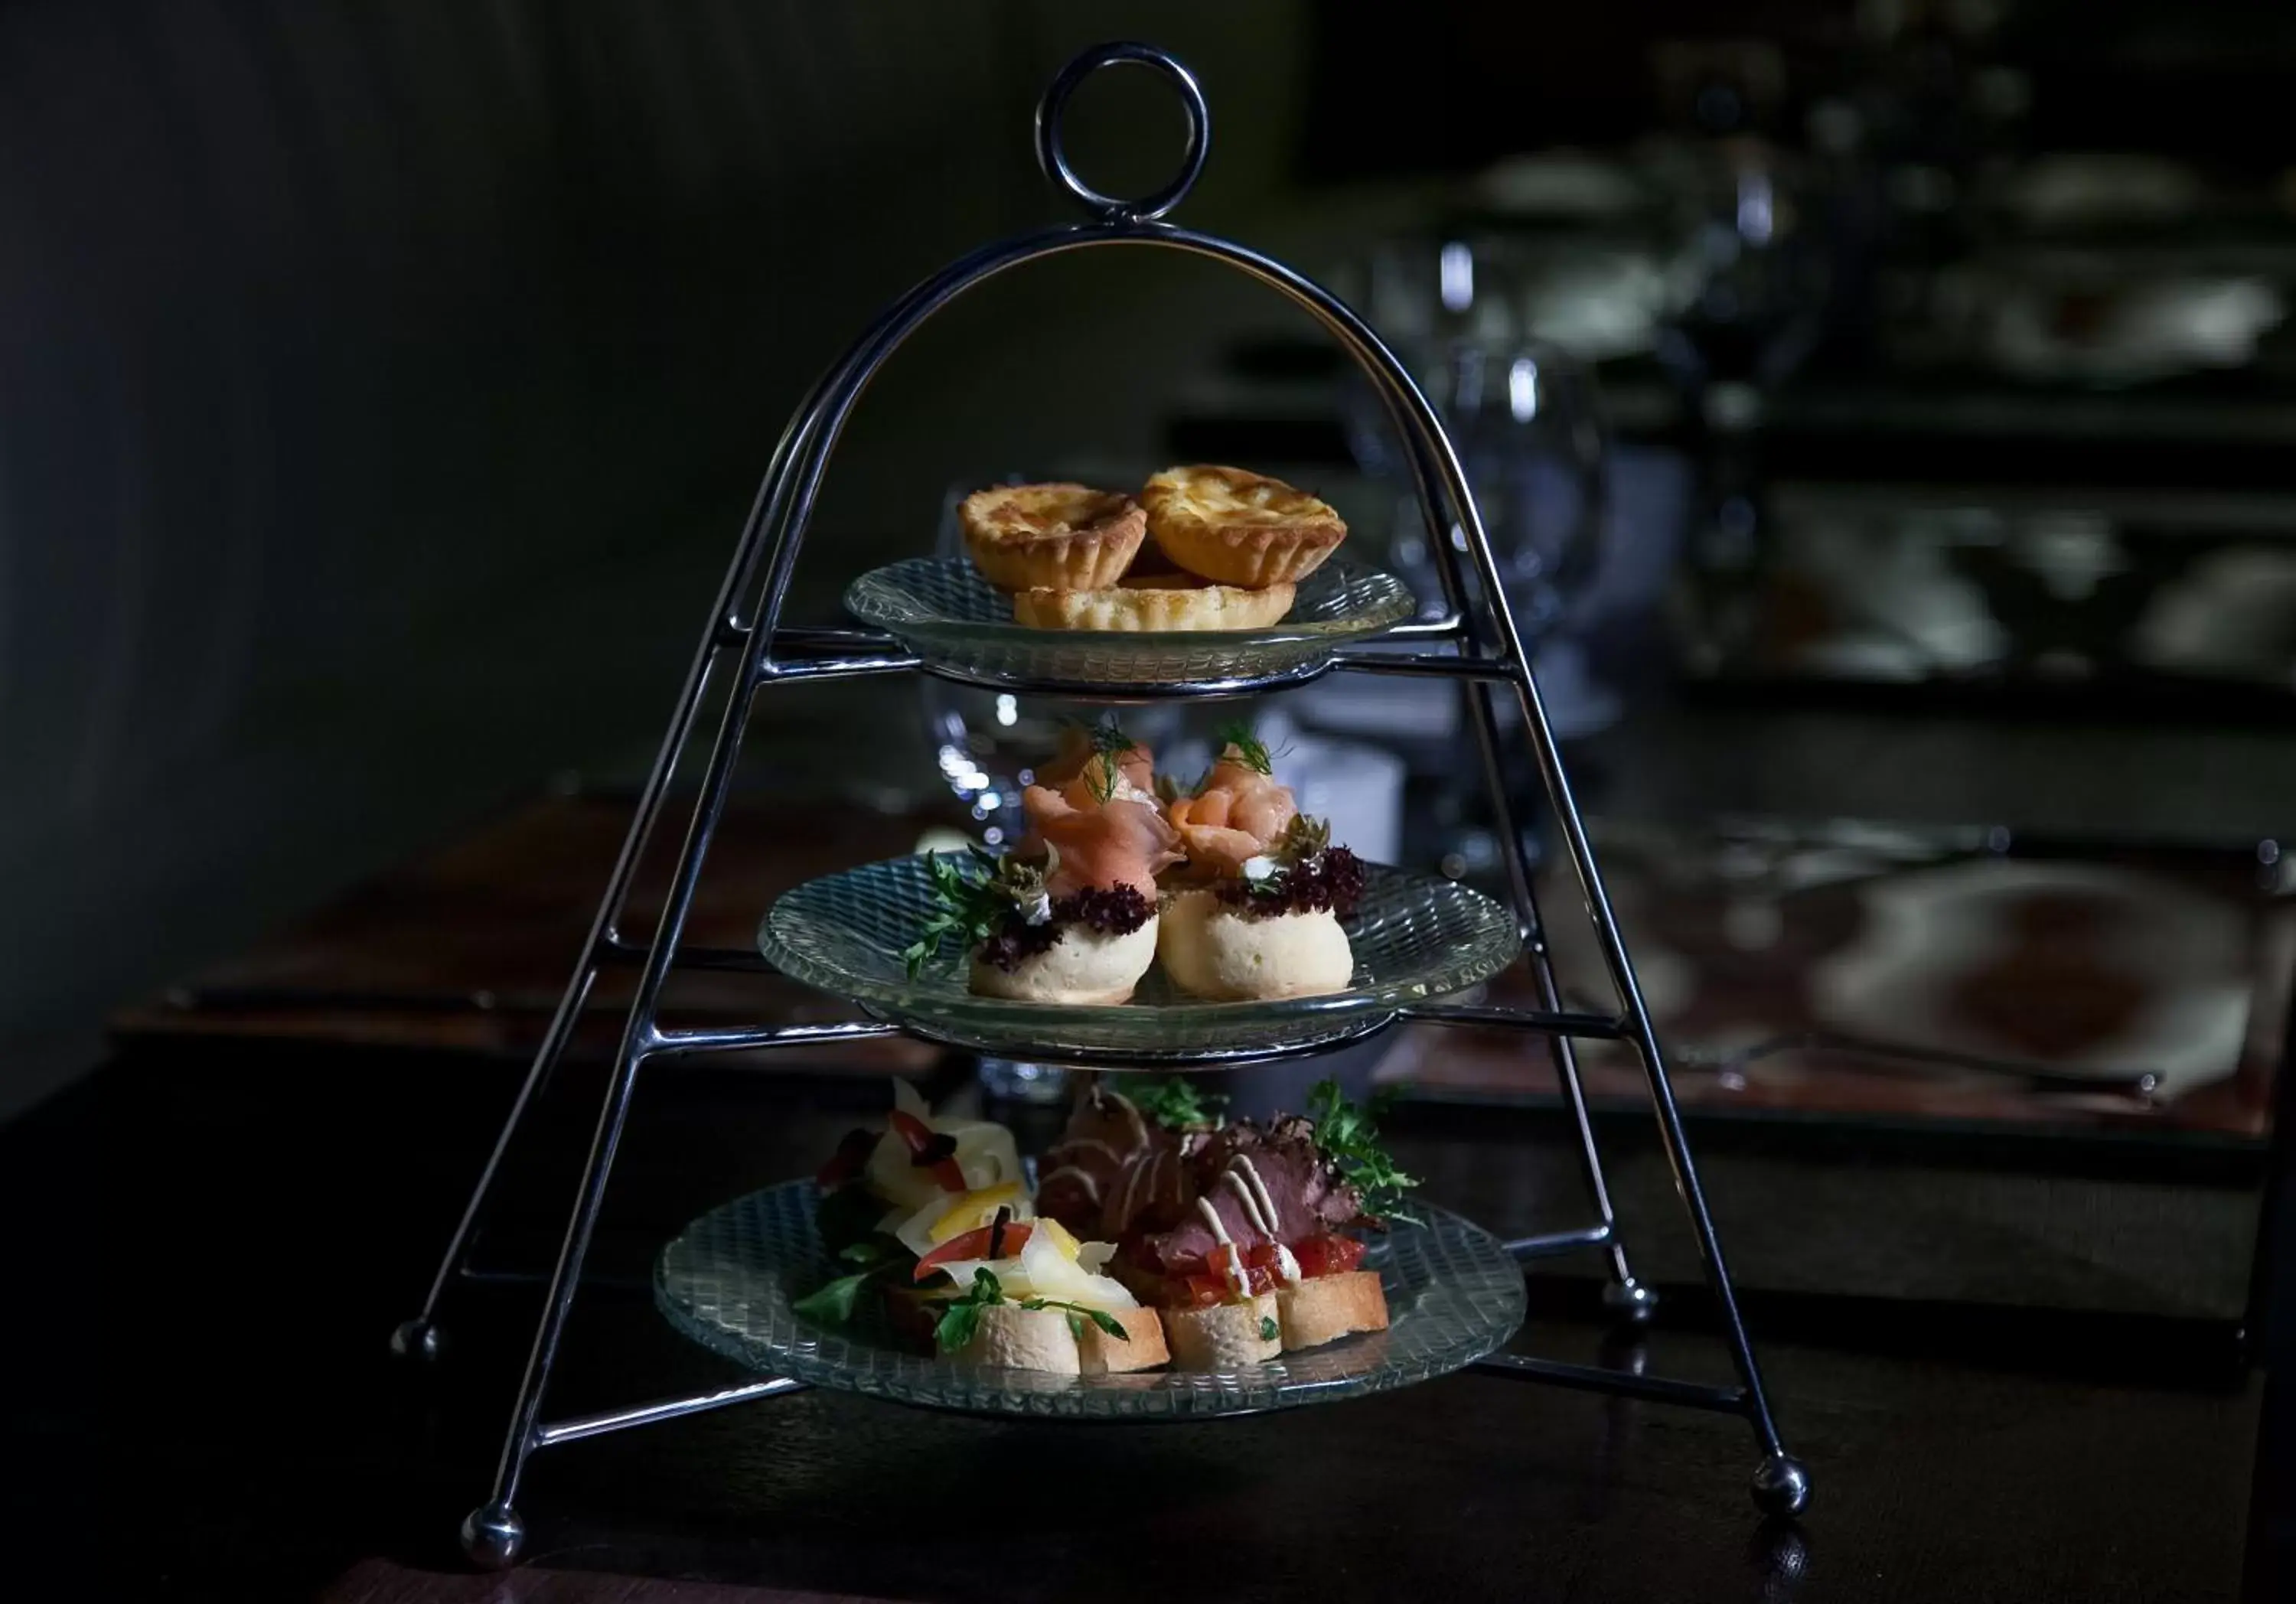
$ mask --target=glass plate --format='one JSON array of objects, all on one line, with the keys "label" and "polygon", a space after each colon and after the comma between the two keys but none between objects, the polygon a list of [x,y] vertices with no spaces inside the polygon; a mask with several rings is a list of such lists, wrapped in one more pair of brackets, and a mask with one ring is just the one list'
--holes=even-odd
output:
[{"label": "glass plate", "polygon": [[848,591],[844,605],[857,619],[893,634],[933,672],[972,683],[1021,687],[1152,688],[1167,694],[1219,693],[1311,678],[1329,668],[1333,649],[1414,618],[1418,602],[1402,583],[1389,574],[1334,557],[1300,583],[1292,612],[1280,624],[1259,630],[1161,633],[1052,631],[1024,628],[1013,620],[1010,598],[989,585],[963,557],[914,558],[865,573]]},{"label": "glass plate", "polygon": [[1082,1378],[958,1363],[910,1351],[865,1318],[849,1330],[814,1324],[794,1313],[791,1302],[842,1271],[822,1246],[814,1223],[816,1186],[799,1180],[728,1202],[695,1221],[661,1251],[654,1274],[657,1304],[677,1330],[718,1354],[762,1371],[908,1404],[976,1412],[1105,1420],[1204,1418],[1308,1404],[1392,1389],[1454,1371],[1505,1343],[1526,1312],[1522,1273],[1496,1238],[1455,1214],[1414,1202],[1425,1224],[1399,1226],[1372,1243],[1364,1265],[1379,1273],[1389,1301],[1390,1328],[1226,1372],[1161,1371]]},{"label": "glass plate", "polygon": [[1357,963],[1352,985],[1342,993],[1279,1002],[1210,1002],[1191,998],[1152,967],[1127,1005],[1072,1006],[980,997],[967,990],[968,954],[949,944],[912,980],[900,957],[926,920],[931,899],[926,858],[919,855],[864,865],[808,882],[777,899],[760,928],[759,948],[776,969],[793,978],[851,1000],[922,1035],[1007,1057],[1074,1063],[1115,1057],[1148,1060],[1285,1053],[1378,1027],[1402,1004],[1464,991],[1506,968],[1520,952],[1515,920],[1501,904],[1450,880],[1367,863],[1365,890],[1355,916],[1344,922]]}]

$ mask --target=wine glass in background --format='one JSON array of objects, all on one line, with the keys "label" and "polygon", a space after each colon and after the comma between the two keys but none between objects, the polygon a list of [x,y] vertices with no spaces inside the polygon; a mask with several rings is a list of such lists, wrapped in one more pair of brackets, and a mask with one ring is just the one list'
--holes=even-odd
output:
[{"label": "wine glass in background", "polygon": [[[1652,291],[1630,273],[1601,280],[1601,305],[1587,304],[1589,279],[1578,258],[1505,239],[1425,238],[1383,243],[1369,255],[1360,282],[1374,323],[1388,333],[1448,431],[1483,521],[1507,599],[1537,667],[1558,732],[1573,737],[1615,720],[1618,699],[1595,683],[1571,628],[1573,608],[1593,585],[1606,538],[1608,441],[1593,372],[1579,356],[1536,332],[1539,323],[1559,316],[1582,332],[1598,329],[1606,340],[1655,315]],[[1433,541],[1444,537],[1464,552],[1464,531],[1427,529],[1389,417],[1366,382],[1353,379],[1347,389],[1345,415],[1351,448],[1365,472],[1387,488],[1387,561],[1433,614],[1442,606]],[[1480,595],[1471,576],[1470,601]]]}]

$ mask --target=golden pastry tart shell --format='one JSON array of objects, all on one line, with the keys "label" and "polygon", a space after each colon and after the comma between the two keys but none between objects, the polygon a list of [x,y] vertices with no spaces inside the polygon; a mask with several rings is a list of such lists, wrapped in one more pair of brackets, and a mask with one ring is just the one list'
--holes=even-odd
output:
[{"label": "golden pastry tart shell", "polygon": [[1314,571],[1343,542],[1348,529],[1334,510],[1322,501],[1280,480],[1232,468],[1204,466],[1170,469],[1150,479],[1142,495],[1149,531],[1158,549],[1177,566],[1222,585],[1256,588],[1300,580]]},{"label": "golden pastry tart shell", "polygon": [[957,510],[967,551],[976,568],[995,585],[1013,592],[1033,589],[1096,590],[1114,585],[1131,566],[1146,537],[1145,511],[1129,497],[1070,483],[994,487],[966,496]]},{"label": "golden pastry tart shell", "polygon": [[1288,582],[1257,589],[1151,577],[1129,579],[1114,587],[1092,590],[1029,589],[1013,595],[1014,620],[1027,628],[1152,634],[1262,629],[1282,621],[1295,602],[1295,587]]}]

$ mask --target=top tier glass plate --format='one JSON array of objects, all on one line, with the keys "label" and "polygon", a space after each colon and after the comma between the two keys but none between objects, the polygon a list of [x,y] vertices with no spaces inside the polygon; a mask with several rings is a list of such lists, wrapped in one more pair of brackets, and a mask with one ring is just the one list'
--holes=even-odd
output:
[{"label": "top tier glass plate", "polygon": [[844,605],[857,619],[893,635],[934,674],[972,683],[1013,689],[1063,689],[1134,695],[1226,694],[1302,682],[1326,671],[1338,647],[1382,632],[1415,616],[1417,601],[1400,581],[1385,573],[1335,557],[1300,583],[1292,612],[1275,626],[1243,631],[1143,633],[1030,630],[1013,622],[1010,598],[988,584],[962,556],[909,559],[865,574],[848,590]]},{"label": "top tier glass plate", "polygon": [[967,988],[968,955],[951,942],[912,979],[901,958],[931,911],[931,890],[924,855],[869,863],[808,882],[776,900],[759,931],[762,953],[784,975],[852,1000],[920,1035],[997,1055],[1062,1063],[1144,1068],[1301,1052],[1384,1027],[1398,1006],[1464,990],[1507,968],[1521,949],[1515,918],[1495,900],[1451,881],[1381,864],[1367,864],[1365,892],[1355,915],[1344,922],[1357,966],[1351,985],[1340,994],[1276,1001],[1214,1002],[1189,997],[1152,967],[1128,1004],[1079,1006],[1017,1002],[976,995]]},{"label": "top tier glass plate", "polygon": [[945,1360],[906,1349],[865,1315],[849,1330],[816,1324],[796,1314],[791,1302],[845,1269],[824,1248],[816,1228],[814,1184],[794,1181],[730,1202],[693,1222],[660,1255],[655,1272],[655,1301],[677,1330],[722,1355],[761,1371],[912,1404],[974,1412],[1103,1420],[1195,1420],[1315,1404],[1397,1388],[1456,1371],[1501,1346],[1522,1322],[1526,1302],[1522,1273],[1497,1240],[1460,1216],[1413,1200],[1423,1224],[1402,1224],[1373,1241],[1363,1267],[1379,1273],[1389,1305],[1390,1328],[1219,1373],[1168,1370],[1077,1378]]}]

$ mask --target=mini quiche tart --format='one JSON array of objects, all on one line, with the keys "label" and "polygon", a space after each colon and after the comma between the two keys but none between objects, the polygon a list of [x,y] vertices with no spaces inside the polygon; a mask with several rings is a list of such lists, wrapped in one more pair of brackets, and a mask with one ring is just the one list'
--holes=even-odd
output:
[{"label": "mini quiche tart", "polygon": [[966,496],[957,510],[968,552],[977,568],[994,585],[1014,593],[1036,588],[1090,591],[1113,586],[1129,568],[1146,537],[1146,514],[1129,496],[1065,482],[990,487]]},{"label": "mini quiche tart", "polygon": [[1221,585],[1256,588],[1298,581],[1314,571],[1346,537],[1346,526],[1331,505],[1283,481],[1232,467],[1201,465],[1169,468],[1150,479],[1141,495],[1149,531],[1160,551],[1178,567]]},{"label": "mini quiche tart", "polygon": [[1089,591],[1030,589],[1013,594],[1015,621],[1030,628],[1116,632],[1190,632],[1250,630],[1279,623],[1294,605],[1295,587],[1288,581],[1257,589],[1215,584],[1183,572],[1127,576],[1115,588]]}]

